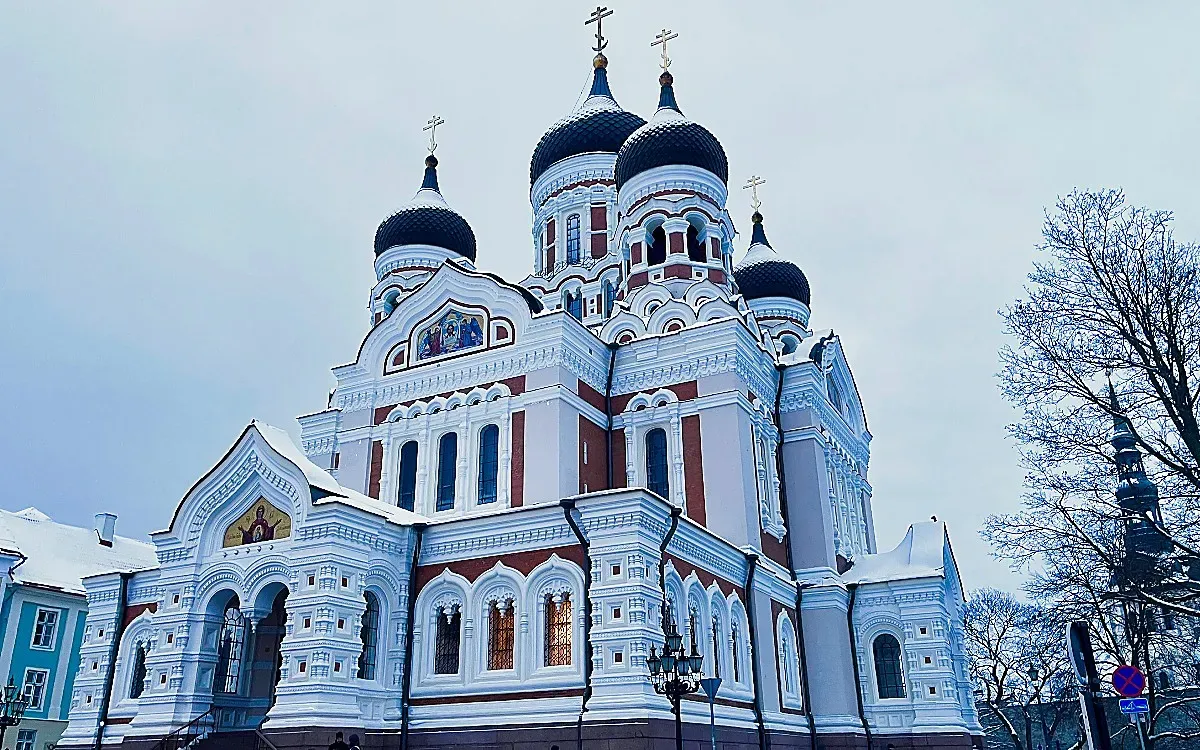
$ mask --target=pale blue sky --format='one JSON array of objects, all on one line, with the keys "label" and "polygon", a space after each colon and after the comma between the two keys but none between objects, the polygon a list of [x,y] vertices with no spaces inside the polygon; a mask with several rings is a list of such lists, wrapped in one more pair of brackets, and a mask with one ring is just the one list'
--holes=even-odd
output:
[{"label": "pale blue sky", "polygon": [[[411,196],[420,182],[425,120],[435,111],[448,121],[438,134],[445,196],[475,227],[481,268],[519,280],[530,266],[528,158],[542,131],[571,108],[590,71],[588,3],[31,3],[0,0],[0,389],[5,398],[0,448],[0,507],[37,506],[62,521],[86,524],[97,510],[117,512],[119,534],[143,534],[164,525],[182,494],[225,450],[252,417],[297,431],[293,416],[323,408],[332,366],[352,359],[368,322],[365,308],[376,224]],[[647,116],[654,107],[658,69],[649,41],[663,25],[681,33],[671,50],[680,106],[724,142],[735,185],[755,172],[769,179],[761,194],[771,242],[805,269],[813,286],[813,325],[841,333],[875,435],[870,473],[880,547],[898,543],[907,523],[933,514],[948,519],[966,586],[1016,584],[976,535],[986,513],[1015,507],[1022,476],[1002,428],[1013,416],[996,392],[999,308],[1016,295],[1035,255],[1043,208],[1072,187],[1125,187],[1133,201],[1181,211],[1179,232],[1196,237],[1200,161],[1195,144],[1200,66],[1193,49],[1200,10],[1195,4],[1041,3],[610,3],[610,76],[620,103]],[[747,198],[736,189],[730,207],[743,232],[749,228]]]}]

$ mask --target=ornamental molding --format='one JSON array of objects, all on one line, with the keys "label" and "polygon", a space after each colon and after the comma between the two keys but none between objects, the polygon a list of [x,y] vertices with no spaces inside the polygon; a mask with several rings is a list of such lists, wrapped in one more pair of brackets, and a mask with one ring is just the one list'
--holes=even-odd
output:
[{"label": "ornamental molding", "polygon": [[665,365],[647,368],[615,376],[613,380],[612,394],[619,395],[657,389],[664,386],[732,372],[737,374],[750,385],[751,389],[765,398],[774,396],[775,384],[763,374],[762,362],[753,362],[749,356],[737,352],[723,351]]},{"label": "ornamental molding", "polygon": [[543,547],[555,547],[577,543],[569,527],[563,524],[550,527],[537,527],[517,530],[506,533],[481,535],[441,542],[425,542],[423,547],[422,564],[444,562],[498,552],[511,552],[514,548]]},{"label": "ornamental molding", "polygon": [[335,438],[331,431],[330,435],[322,437],[302,440],[302,447],[305,454],[309,456],[334,452]]},{"label": "ornamental molding", "polygon": [[206,495],[193,512],[188,526],[184,543],[186,547],[195,548],[214,511],[243,487],[250,476],[256,473],[260,481],[276,490],[291,501],[293,516],[293,525],[297,522],[302,503],[299,495],[291,481],[279,474],[257,453],[253,448],[232,473],[213,490]]}]

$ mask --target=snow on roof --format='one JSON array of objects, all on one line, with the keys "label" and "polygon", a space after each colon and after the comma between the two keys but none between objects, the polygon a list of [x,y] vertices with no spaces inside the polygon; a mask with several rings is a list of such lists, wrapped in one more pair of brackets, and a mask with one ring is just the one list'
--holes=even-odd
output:
[{"label": "snow on roof", "polygon": [[780,361],[786,365],[800,364],[808,362],[816,361],[812,355],[817,345],[833,338],[834,334],[833,329],[815,330],[812,335],[805,338],[792,353],[782,356]]},{"label": "snow on roof", "polygon": [[120,536],[115,537],[111,547],[100,544],[95,529],[59,524],[34,507],[15,512],[0,509],[0,549],[20,554],[26,560],[14,566],[11,575],[15,583],[40,586],[82,595],[86,593],[81,580],[92,575],[148,569],[158,565],[155,550],[151,544]]},{"label": "snow on roof", "polygon": [[947,552],[949,541],[945,523],[936,521],[926,521],[912,524],[909,528],[905,537],[897,547],[890,551],[864,556],[856,560],[854,564],[842,577],[846,583],[871,583],[931,577],[946,577],[945,565],[949,556]]}]

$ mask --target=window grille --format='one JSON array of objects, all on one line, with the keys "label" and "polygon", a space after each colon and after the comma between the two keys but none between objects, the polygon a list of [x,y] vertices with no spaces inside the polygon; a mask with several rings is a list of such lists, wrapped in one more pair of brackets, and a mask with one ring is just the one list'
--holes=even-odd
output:
[{"label": "window grille", "polygon": [[23,694],[28,703],[27,710],[38,711],[42,709],[49,672],[44,669],[30,669],[25,670],[23,689]]},{"label": "window grille", "polygon": [[408,441],[401,447],[399,475],[398,507],[411,511],[415,509],[415,497],[418,451],[418,443],[414,441]]},{"label": "window grille", "polygon": [[489,646],[488,669],[493,670],[514,669],[514,608],[512,602],[508,600],[492,601],[489,606]]},{"label": "window grille", "polygon": [[460,613],[456,608],[451,612],[439,612],[437,618],[435,653],[435,674],[457,674],[459,670],[461,617]]},{"label": "window grille", "polygon": [[359,657],[357,678],[367,680],[374,680],[376,672],[380,611],[379,599],[369,590],[365,595],[366,606],[362,616],[360,633],[362,645],[362,651]]},{"label": "window grille", "polygon": [[214,680],[214,693],[232,695],[237,694],[239,686],[241,665],[244,649],[246,620],[239,608],[239,603],[236,597],[225,610],[218,640],[218,656]]},{"label": "window grille", "polygon": [[580,217],[577,213],[567,217],[566,230],[566,237],[567,259],[568,264],[576,264],[580,262]]},{"label": "window grille", "polygon": [[720,655],[720,624],[718,619],[714,615],[712,627],[712,656],[713,676],[718,678],[721,677],[720,662],[719,653]]},{"label": "window grille", "polygon": [[885,633],[877,637],[873,644],[873,653],[879,698],[883,699],[898,698],[905,698],[905,693],[901,661],[901,650],[899,642],[893,635]]},{"label": "window grille", "polygon": [[739,632],[739,626],[737,622],[731,623],[731,648],[732,678],[735,683],[740,683],[740,655]]},{"label": "window grille", "polygon": [[54,647],[57,622],[59,614],[57,610],[38,608],[31,647],[45,649],[49,649]]},{"label": "window grille", "polygon": [[14,750],[34,750],[36,743],[36,729],[18,729],[16,745]]},{"label": "window grille", "polygon": [[649,431],[646,435],[646,459],[647,489],[669,500],[670,494],[667,465],[667,445],[665,431],[659,427]]},{"label": "window grille", "polygon": [[547,594],[546,599],[546,633],[545,666],[559,666],[572,664],[572,607],[569,593],[565,592],[559,596]]},{"label": "window grille", "polygon": [[479,448],[478,504],[494,503],[497,499],[498,449],[499,430],[497,425],[487,425],[480,431]]},{"label": "window grille", "polygon": [[143,692],[147,675],[146,662],[146,649],[143,643],[138,643],[135,650],[132,679],[130,684],[129,697],[133,699],[139,698]]},{"label": "window grille", "polygon": [[454,506],[455,502],[457,451],[457,433],[450,432],[442,436],[439,442],[439,462],[437,476],[437,490],[436,511],[451,510]]}]

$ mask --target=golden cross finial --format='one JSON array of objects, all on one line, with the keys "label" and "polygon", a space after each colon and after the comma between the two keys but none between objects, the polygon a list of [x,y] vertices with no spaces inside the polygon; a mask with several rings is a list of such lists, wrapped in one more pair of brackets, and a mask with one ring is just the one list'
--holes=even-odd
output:
[{"label": "golden cross finial", "polygon": [[664,71],[668,69],[672,61],[668,56],[668,41],[672,40],[680,36],[669,29],[663,28],[661,32],[657,35],[651,45],[652,47],[662,45],[660,66]]},{"label": "golden cross finial", "polygon": [[445,123],[444,119],[436,115],[435,115],[429,119],[423,129],[423,131],[430,131],[429,153],[433,154],[436,149],[437,145],[435,138],[436,131],[436,127]]},{"label": "golden cross finial", "polygon": [[761,205],[758,197],[757,190],[758,186],[765,184],[767,180],[753,174],[742,189],[750,189],[752,196],[751,205],[754,211],[758,212]]},{"label": "golden cross finial", "polygon": [[596,37],[596,46],[592,48],[595,52],[600,53],[608,45],[602,34],[602,19],[614,13],[606,7],[598,6],[591,14],[585,25],[589,25],[593,23],[597,24]]}]

